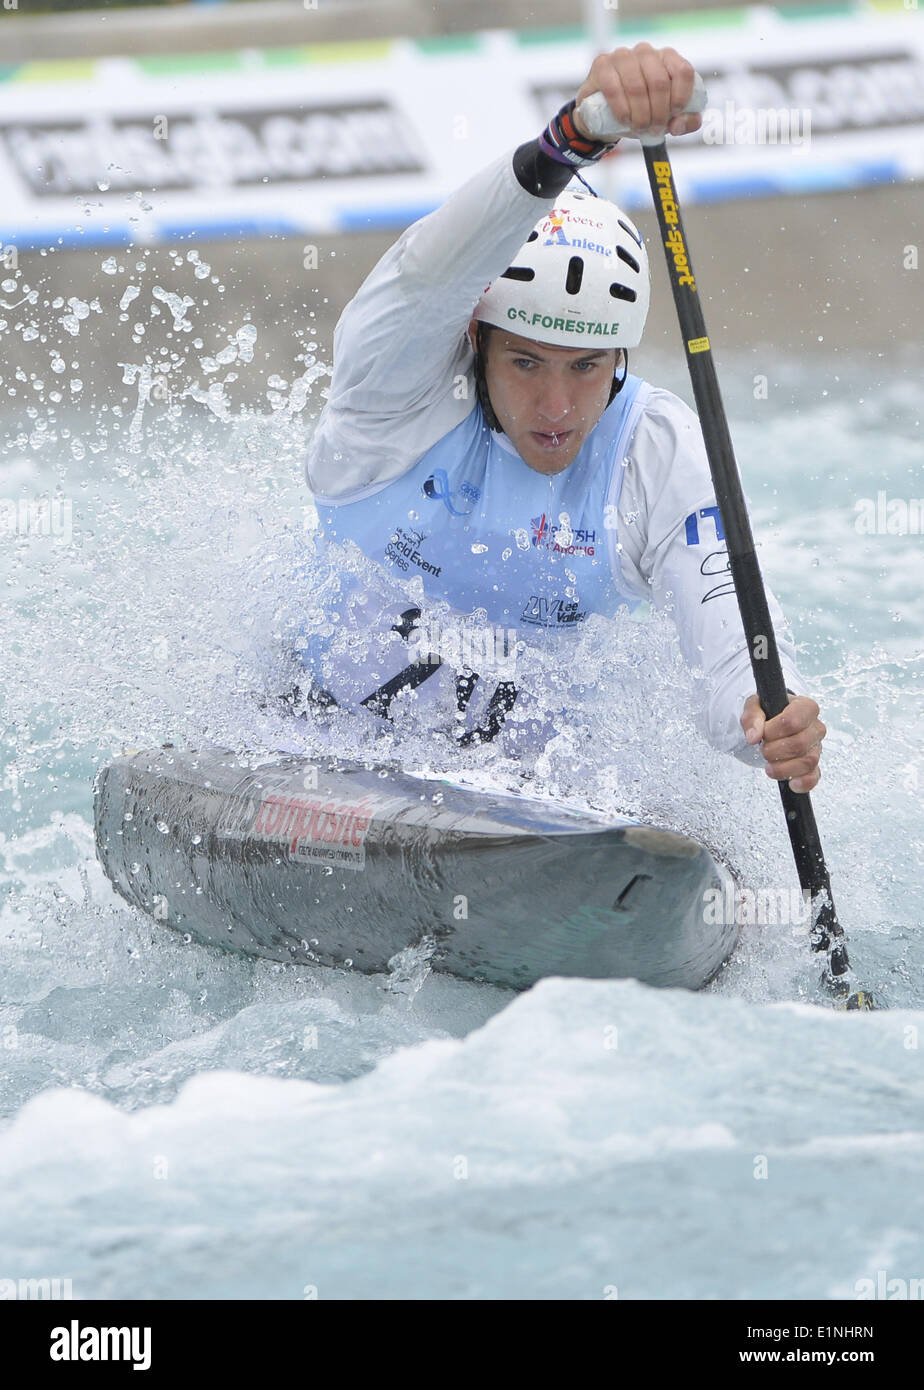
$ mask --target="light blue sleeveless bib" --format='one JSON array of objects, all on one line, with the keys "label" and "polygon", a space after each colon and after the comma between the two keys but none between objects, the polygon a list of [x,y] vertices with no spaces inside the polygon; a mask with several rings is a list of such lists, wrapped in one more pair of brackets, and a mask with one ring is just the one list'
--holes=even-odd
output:
[{"label": "light blue sleeveless bib", "polygon": [[545,476],[530,468],[487,427],[480,405],[429,450],[405,476],[341,506],[319,505],[320,540],[351,541],[395,577],[421,577],[427,597],[443,599],[462,614],[485,609],[488,621],[506,629],[520,628],[537,634],[573,632],[591,613],[612,616],[622,604],[634,609],[640,601],[623,591],[616,540],[616,516],[627,450],[651,387],[632,374],[587,438],[572,465],[556,476]]}]

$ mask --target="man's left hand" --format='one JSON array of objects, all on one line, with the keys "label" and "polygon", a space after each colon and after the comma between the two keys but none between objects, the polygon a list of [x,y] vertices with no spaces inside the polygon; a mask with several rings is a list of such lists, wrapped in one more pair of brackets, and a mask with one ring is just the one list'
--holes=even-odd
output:
[{"label": "man's left hand", "polygon": [[760,704],[758,695],[754,694],[746,701],[740,723],[750,744],[762,743],[761,751],[767,762],[766,774],[776,780],[788,780],[794,792],[809,792],[820,780],[819,762],[821,754],[821,743],[827,732],[826,726],[819,720],[819,705],[809,697],[791,696],[787,708],[771,720],[767,720]]}]

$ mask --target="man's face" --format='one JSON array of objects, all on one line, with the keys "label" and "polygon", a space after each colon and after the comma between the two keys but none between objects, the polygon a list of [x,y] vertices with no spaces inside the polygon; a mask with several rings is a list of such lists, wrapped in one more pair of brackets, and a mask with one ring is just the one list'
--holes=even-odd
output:
[{"label": "man's face", "polygon": [[[528,466],[545,475],[556,475],[572,464],[586,437],[599,420],[607,404],[614,372],[622,356],[618,349],[559,348],[497,329],[487,334],[485,372],[489,394],[498,422]],[[470,326],[474,334],[475,319]]]}]

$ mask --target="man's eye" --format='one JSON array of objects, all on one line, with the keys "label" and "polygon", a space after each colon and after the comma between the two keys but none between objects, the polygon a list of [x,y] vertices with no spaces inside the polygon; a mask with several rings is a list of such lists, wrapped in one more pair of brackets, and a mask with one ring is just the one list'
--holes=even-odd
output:
[{"label": "man's eye", "polygon": [[583,369],[592,370],[599,365],[596,361],[583,361],[575,364],[576,369]]},{"label": "man's eye", "polygon": [[531,367],[535,365],[531,359],[514,359],[514,364],[520,367]]}]

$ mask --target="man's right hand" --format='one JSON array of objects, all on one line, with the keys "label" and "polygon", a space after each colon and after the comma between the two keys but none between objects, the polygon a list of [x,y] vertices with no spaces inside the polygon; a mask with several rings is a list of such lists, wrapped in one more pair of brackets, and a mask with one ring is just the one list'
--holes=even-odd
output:
[{"label": "man's right hand", "polygon": [[702,124],[702,114],[682,114],[693,93],[695,71],[692,65],[672,48],[657,50],[644,41],[631,48],[620,48],[597,57],[577,94],[573,122],[584,138],[592,138],[577,115],[577,109],[584,98],[598,91],[604,94],[614,115],[621,124],[629,127],[633,135],[670,133],[680,135],[698,130]]}]

